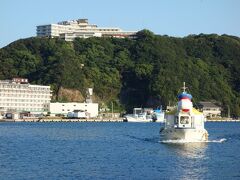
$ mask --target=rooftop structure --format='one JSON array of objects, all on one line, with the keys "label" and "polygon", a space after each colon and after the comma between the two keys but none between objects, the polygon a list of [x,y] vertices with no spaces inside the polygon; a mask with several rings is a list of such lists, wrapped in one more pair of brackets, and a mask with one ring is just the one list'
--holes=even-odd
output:
[{"label": "rooftop structure", "polygon": [[37,26],[37,36],[40,37],[52,37],[50,38],[58,37],[67,41],[72,41],[77,37],[81,38],[98,37],[109,37],[122,38],[129,37],[131,38],[135,36],[136,32],[137,31],[123,31],[122,29],[114,27],[98,27],[97,25],[88,23],[88,19],[80,19],[76,20],[58,22],[57,24],[50,24]]},{"label": "rooftop structure", "polygon": [[47,113],[49,110],[49,105],[51,98],[51,93],[50,86],[34,85],[32,85],[28,83],[28,79],[20,78],[14,78],[11,80],[0,80],[0,111],[3,112],[29,112],[35,114]]}]

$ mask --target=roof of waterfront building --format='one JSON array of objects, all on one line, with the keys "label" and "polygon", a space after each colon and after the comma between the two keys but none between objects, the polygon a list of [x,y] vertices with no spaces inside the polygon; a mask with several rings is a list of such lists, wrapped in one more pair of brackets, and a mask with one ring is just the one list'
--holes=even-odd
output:
[{"label": "roof of waterfront building", "polygon": [[205,107],[214,108],[218,108],[220,107],[215,104],[211,102],[207,101],[200,101],[198,104],[198,106],[202,107],[200,108],[204,107],[207,108]]}]

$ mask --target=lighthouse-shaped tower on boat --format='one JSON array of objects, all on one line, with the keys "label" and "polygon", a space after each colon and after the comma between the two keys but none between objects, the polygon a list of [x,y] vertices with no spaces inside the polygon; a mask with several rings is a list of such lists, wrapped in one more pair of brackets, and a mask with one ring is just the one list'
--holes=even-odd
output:
[{"label": "lighthouse-shaped tower on boat", "polygon": [[204,117],[203,113],[200,112],[193,108],[192,99],[192,95],[186,92],[185,82],[184,81],[183,88],[183,92],[178,95],[178,100],[177,107],[173,110],[170,112],[166,113],[166,118],[165,116],[166,121],[165,126],[164,128],[160,130],[161,135],[163,140],[183,140],[191,142],[202,141],[206,141],[208,138],[208,132],[205,130],[204,125]]}]

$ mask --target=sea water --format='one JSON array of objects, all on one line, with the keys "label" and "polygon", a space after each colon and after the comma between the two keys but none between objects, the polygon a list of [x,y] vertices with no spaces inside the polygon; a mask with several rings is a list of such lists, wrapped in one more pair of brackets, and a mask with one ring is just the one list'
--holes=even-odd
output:
[{"label": "sea water", "polygon": [[240,179],[240,123],[234,122],[226,123],[220,122],[206,123],[206,128],[209,134],[209,141],[204,143],[162,143],[160,139],[159,130],[162,124],[156,123],[57,123],[0,123],[0,179],[103,179],[187,179]]}]

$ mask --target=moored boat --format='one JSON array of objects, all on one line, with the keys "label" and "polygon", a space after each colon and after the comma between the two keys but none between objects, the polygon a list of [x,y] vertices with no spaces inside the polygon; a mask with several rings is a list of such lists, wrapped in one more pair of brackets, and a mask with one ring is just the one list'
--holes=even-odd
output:
[{"label": "moored boat", "polygon": [[165,114],[166,123],[165,121],[165,127],[160,129],[160,132],[162,140],[182,140],[188,142],[196,142],[200,141],[200,142],[209,140],[208,139],[208,133],[204,127],[204,114],[193,108],[192,99],[192,95],[186,92],[185,82],[184,84],[182,93],[178,95],[178,104],[176,108],[171,111]]},{"label": "moored boat", "polygon": [[164,122],[164,111],[161,110],[163,109],[158,109],[154,110],[151,108],[134,108],[133,110],[133,114],[128,114],[123,117],[123,121],[126,122]]},{"label": "moored boat", "polygon": [[165,119],[164,120],[165,112],[161,109],[163,108],[154,110],[152,117],[153,122],[157,122],[164,123]]},{"label": "moored boat", "polygon": [[123,121],[126,122],[151,122],[151,119],[148,118],[145,113],[141,113],[143,114],[129,114],[124,116]]}]

